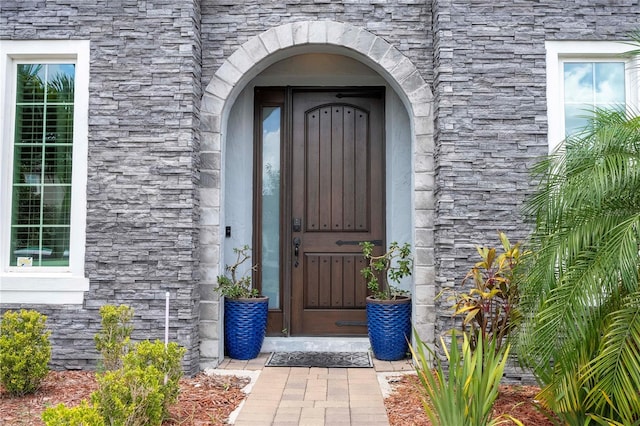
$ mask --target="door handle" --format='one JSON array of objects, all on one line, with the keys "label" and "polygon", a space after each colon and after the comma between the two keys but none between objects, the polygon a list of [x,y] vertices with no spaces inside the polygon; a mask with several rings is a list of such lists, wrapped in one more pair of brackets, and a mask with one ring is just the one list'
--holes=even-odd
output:
[{"label": "door handle", "polygon": [[299,260],[298,259],[301,240],[298,236],[293,239],[294,247],[294,267],[296,267],[297,268],[299,264]]}]

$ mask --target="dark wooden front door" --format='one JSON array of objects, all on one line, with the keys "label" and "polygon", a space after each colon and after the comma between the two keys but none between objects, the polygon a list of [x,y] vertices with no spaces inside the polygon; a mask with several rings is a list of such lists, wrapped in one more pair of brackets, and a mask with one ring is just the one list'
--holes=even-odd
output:
[{"label": "dark wooden front door", "polygon": [[376,241],[382,245],[384,238],[384,94],[382,89],[354,90],[294,90],[292,96],[291,207],[292,231],[289,243],[292,255],[291,270],[291,312],[290,331],[292,335],[366,335],[365,297],[367,292],[366,285],[360,274],[363,264],[359,241]]}]

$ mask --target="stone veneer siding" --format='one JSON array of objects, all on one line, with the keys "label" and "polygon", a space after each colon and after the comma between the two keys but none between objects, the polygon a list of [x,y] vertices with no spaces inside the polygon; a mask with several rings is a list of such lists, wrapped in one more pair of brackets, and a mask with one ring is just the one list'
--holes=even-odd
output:
[{"label": "stone veneer siding", "polygon": [[[497,244],[496,229],[504,230],[515,240],[526,237],[527,228],[520,216],[522,201],[533,188],[527,169],[537,157],[547,152],[545,40],[618,40],[637,27],[640,7],[636,1],[486,0],[363,1],[293,0],[282,2],[238,1],[134,0],[3,0],[0,5],[0,39],[90,39],[91,57],[87,247],[86,271],[92,283],[84,306],[35,306],[50,316],[55,366],[79,368],[94,365],[97,356],[91,340],[99,325],[98,307],[106,303],[129,303],[137,310],[135,338],[161,338],[165,289],[171,290],[173,304],[171,337],[190,349],[184,366],[189,373],[199,369],[199,273],[199,113],[202,88],[207,87],[215,73],[242,44],[269,29],[296,21],[330,20],[361,27],[390,44],[413,63],[434,92],[435,153],[420,159],[435,168],[435,199],[424,203],[434,203],[434,253],[436,289],[457,285],[476,258],[474,244]],[[219,141],[211,140],[203,148],[202,169],[211,172],[202,177],[202,188],[219,188]],[[437,333],[450,326],[449,314],[442,306],[437,323]],[[204,134],[221,124],[208,119],[202,126]],[[220,235],[201,235],[219,241]],[[202,292],[210,298],[208,286]]]},{"label": "stone veneer siding", "polygon": [[[198,267],[199,261],[199,201],[198,197],[200,74],[200,9],[198,0],[107,0],[2,0],[0,7],[0,38],[14,40],[59,39],[88,39],[91,43],[88,156],[86,274],[91,282],[83,306],[26,306],[47,314],[54,347],[52,365],[57,368],[93,368],[98,357],[92,338],[100,326],[99,307],[105,304],[128,304],[135,309],[134,339],[164,339],[165,291],[171,292],[170,338],[189,349],[182,366],[189,375],[199,369],[198,323],[199,319]],[[2,304],[2,309],[15,307]]]},{"label": "stone veneer siding", "polygon": [[[434,0],[434,78],[436,154],[436,263],[438,288],[458,286],[471,265],[478,260],[474,245],[499,245],[496,230],[507,232],[512,242],[526,238],[528,229],[521,214],[524,199],[534,188],[528,169],[538,157],[548,152],[545,47],[545,40],[623,40],[630,31],[639,28],[640,6],[636,1],[618,1],[498,0],[492,1]],[[440,333],[452,326],[450,311],[446,306],[440,306],[436,333]]]}]

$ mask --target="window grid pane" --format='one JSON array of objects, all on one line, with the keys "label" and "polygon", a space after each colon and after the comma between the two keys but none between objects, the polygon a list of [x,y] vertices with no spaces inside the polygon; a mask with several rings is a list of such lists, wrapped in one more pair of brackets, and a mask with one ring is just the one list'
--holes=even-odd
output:
[{"label": "window grid pane", "polygon": [[621,61],[614,62],[565,62],[563,70],[564,86],[564,116],[565,138],[583,129],[588,125],[593,112],[597,108],[613,108],[624,106],[626,101],[625,76],[625,63]]},{"label": "window grid pane", "polygon": [[17,64],[18,77],[16,96],[16,114],[14,147],[10,266],[69,266],[73,124],[73,105],[75,66],[71,64]]}]

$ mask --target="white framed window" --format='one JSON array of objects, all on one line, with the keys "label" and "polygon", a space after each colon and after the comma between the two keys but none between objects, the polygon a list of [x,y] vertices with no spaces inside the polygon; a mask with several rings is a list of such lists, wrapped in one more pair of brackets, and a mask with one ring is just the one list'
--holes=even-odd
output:
[{"label": "white framed window", "polygon": [[0,303],[81,304],[89,283],[84,272],[85,249],[89,71],[89,41],[56,40],[16,41],[0,40],[0,154]]},{"label": "white framed window", "polygon": [[545,45],[546,49],[547,101],[548,110],[548,139],[550,152],[560,145],[566,137],[585,127],[588,123],[589,114],[596,108],[618,108],[638,104],[638,87],[637,62],[631,59],[624,57],[623,53],[630,51],[634,47],[622,42],[586,41],[547,41]]}]

